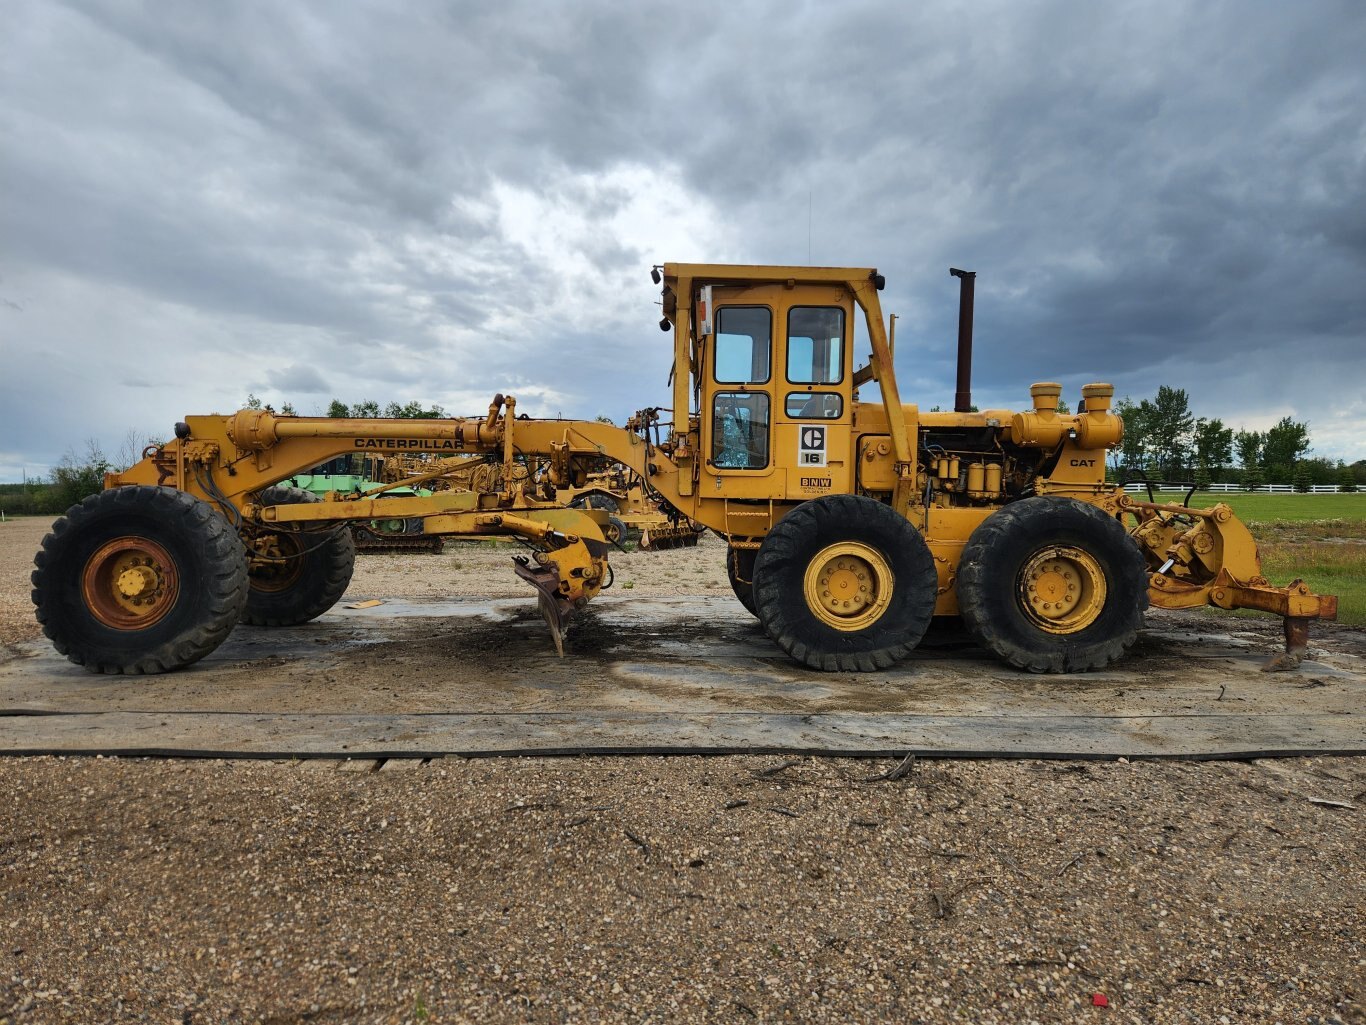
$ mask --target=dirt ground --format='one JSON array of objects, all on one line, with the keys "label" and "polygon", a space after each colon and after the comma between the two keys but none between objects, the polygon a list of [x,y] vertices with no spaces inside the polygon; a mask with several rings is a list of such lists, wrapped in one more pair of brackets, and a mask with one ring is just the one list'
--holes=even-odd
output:
[{"label": "dirt ground", "polygon": [[[1346,757],[1243,762],[920,761],[898,778],[880,779],[896,762],[758,757],[447,760],[364,773],[305,763],[33,758],[0,760],[0,1022],[681,1022],[824,1021],[984,1022],[1365,1022],[1366,978],[1366,761]],[[440,556],[363,557],[352,590],[377,597],[528,596],[507,566],[507,549],[455,546]],[[615,557],[619,594],[727,594],[718,543],[690,551]],[[28,602],[27,569],[47,524],[23,520],[0,525],[0,644],[38,637]]]}]

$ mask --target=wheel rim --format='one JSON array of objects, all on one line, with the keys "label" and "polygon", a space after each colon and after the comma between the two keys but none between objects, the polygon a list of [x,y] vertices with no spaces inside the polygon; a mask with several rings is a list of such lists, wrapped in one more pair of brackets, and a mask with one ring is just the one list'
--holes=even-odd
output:
[{"label": "wheel rim", "polygon": [[616,523],[609,522],[604,529],[604,535],[606,540],[615,544],[620,544],[623,540],[623,532],[620,526]]},{"label": "wheel rim", "polygon": [[120,630],[136,630],[150,627],[164,618],[175,605],[179,592],[179,575],[174,561],[164,547],[148,539],[134,536],[124,536],[105,543],[89,557],[82,574],[82,592],[85,604],[97,620],[106,626]]},{"label": "wheel rim", "polygon": [[274,593],[288,590],[303,576],[305,560],[299,554],[304,550],[299,539],[291,534],[281,533],[262,537],[254,541],[252,546],[254,550],[249,569],[249,583],[253,591]]},{"label": "wheel rim", "polygon": [[1104,571],[1097,560],[1083,549],[1072,546],[1056,546],[1041,551],[1032,556],[1021,571],[1019,578],[1019,595],[1022,606],[1030,620],[1045,631],[1057,634],[1075,633],[1084,629],[1096,620],[1104,605],[1107,591]]},{"label": "wheel rim", "polygon": [[880,553],[868,545],[857,542],[842,542],[824,548],[809,562],[804,579],[804,594],[807,606],[822,623],[844,632],[857,632],[879,620],[890,604],[894,582],[890,566]]}]

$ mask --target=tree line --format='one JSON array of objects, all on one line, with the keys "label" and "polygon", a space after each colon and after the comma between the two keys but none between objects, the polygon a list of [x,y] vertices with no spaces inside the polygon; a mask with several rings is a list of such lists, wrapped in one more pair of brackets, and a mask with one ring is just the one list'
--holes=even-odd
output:
[{"label": "tree line", "polygon": [[88,496],[103,491],[105,473],[124,470],[139,461],[146,447],[160,444],[161,440],[129,429],[111,458],[95,439],[86,439],[84,450],[78,453],[74,447],[68,449],[61,459],[46,476],[34,477],[18,483],[0,483],[0,510],[6,515],[59,515]]},{"label": "tree line", "polygon": [[1190,483],[1203,488],[1212,483],[1231,483],[1253,488],[1269,483],[1289,483],[1305,490],[1316,484],[1334,484],[1353,490],[1366,480],[1366,459],[1348,466],[1344,461],[1310,456],[1312,450],[1309,424],[1287,416],[1265,431],[1235,429],[1217,418],[1197,417],[1191,410],[1187,391],[1162,385],[1153,398],[1134,401],[1127,397],[1116,403],[1113,410],[1124,419],[1124,436],[1120,447],[1110,454],[1111,471],[1118,478]]},{"label": "tree line", "polygon": [[[330,418],[438,419],[448,415],[440,404],[428,406],[415,400],[402,404],[393,401],[382,407],[374,400],[367,400],[350,405],[333,397],[323,415]],[[275,411],[273,407],[265,404],[254,394],[249,393],[244,408]],[[278,411],[281,415],[292,416],[299,415],[292,403],[285,400]]]}]

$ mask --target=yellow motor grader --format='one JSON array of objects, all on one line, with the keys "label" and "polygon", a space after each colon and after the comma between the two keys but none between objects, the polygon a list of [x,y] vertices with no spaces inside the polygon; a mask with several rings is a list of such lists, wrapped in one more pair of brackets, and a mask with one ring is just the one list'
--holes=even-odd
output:
[{"label": "yellow motor grader", "polygon": [[[642,409],[622,428],[594,421],[518,418],[515,398],[496,395],[484,416],[426,420],[295,418],[247,408],[229,416],[192,416],[176,426],[174,437],[57,521],[34,561],[33,599],[45,632],[59,651],[95,672],[152,673],[183,667],[210,653],[240,621],[272,627],[306,622],[330,608],[347,589],[354,557],[348,523],[395,517],[418,519],[428,535],[513,535],[534,549],[513,568],[536,588],[557,649],[574,614],[611,583],[606,510],[566,507],[557,489],[581,487],[605,458],[635,473],[681,518],[703,525],[728,540],[728,574],[737,596],[792,659],[817,670],[866,671],[888,667],[914,649],[934,616],[960,616],[981,646],[1019,669],[1052,673],[1099,669],[1119,659],[1134,641],[1147,606],[1256,608],[1285,617],[1287,667],[1303,656],[1309,620],[1335,616],[1336,598],[1315,595],[1300,581],[1278,588],[1263,578],[1252,538],[1226,505],[1201,510],[1136,500],[1104,479],[1105,455],[1123,436],[1109,384],[1086,385],[1076,414],[1059,414],[1059,385],[1033,384],[1029,409],[972,411],[970,397],[973,274],[954,270],[960,282],[958,391],[953,412],[925,412],[901,401],[878,294],[885,281],[874,269],[666,264],[653,269],[673,347],[672,407]],[[343,452],[400,456],[420,452],[499,464],[494,487],[410,497],[330,494],[322,501],[278,483]],[[862,315],[872,352],[867,365],[854,366],[853,323]],[[538,478],[515,469],[531,457],[544,463]]]}]

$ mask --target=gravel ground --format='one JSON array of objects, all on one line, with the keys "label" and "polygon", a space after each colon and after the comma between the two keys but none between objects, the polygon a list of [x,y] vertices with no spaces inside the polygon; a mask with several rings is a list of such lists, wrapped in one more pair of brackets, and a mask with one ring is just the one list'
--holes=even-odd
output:
[{"label": "gravel ground", "polygon": [[[871,780],[891,763],[754,758],[448,760],[365,773],[320,764],[36,758],[0,761],[0,1022],[758,1022],[1366,1022],[1365,761],[1321,758],[1252,763],[920,762],[898,779]],[[364,557],[355,590],[390,596],[526,594],[501,549],[458,547],[439,557]],[[727,587],[716,542],[691,551],[615,558],[617,578],[642,594],[709,593]],[[0,644],[34,637],[26,572],[46,523],[0,524]]]},{"label": "gravel ground", "polygon": [[48,521],[35,518],[20,518],[0,523],[0,646],[41,636],[41,631],[33,617],[33,608],[30,598],[29,575],[33,568],[33,558],[50,524]]}]

